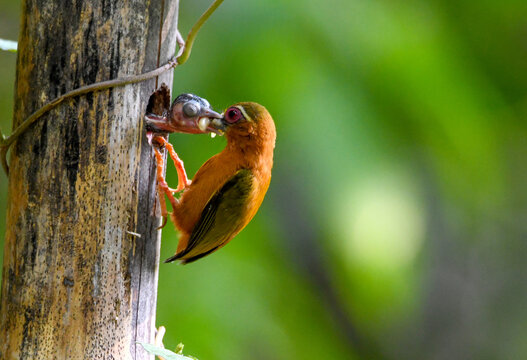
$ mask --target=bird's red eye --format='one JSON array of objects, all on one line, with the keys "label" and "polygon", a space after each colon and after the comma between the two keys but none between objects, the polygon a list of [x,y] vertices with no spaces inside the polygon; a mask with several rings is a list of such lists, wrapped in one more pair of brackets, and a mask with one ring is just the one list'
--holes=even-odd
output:
[{"label": "bird's red eye", "polygon": [[226,111],[225,116],[226,121],[230,123],[235,123],[241,119],[242,117],[242,115],[241,110],[235,107],[231,107]]}]

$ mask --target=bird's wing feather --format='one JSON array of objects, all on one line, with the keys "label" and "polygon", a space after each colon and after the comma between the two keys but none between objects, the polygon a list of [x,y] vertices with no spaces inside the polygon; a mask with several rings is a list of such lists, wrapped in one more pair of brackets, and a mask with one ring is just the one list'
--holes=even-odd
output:
[{"label": "bird's wing feather", "polygon": [[166,260],[166,262],[181,259],[186,263],[194,261],[214,251],[225,244],[236,234],[240,231],[243,226],[243,220],[247,212],[247,207],[239,204],[246,204],[248,196],[251,196],[254,184],[254,177],[251,171],[247,169],[241,169],[225,183],[210,199],[204,209],[198,222],[194,228],[189,240],[188,245],[183,251]]}]

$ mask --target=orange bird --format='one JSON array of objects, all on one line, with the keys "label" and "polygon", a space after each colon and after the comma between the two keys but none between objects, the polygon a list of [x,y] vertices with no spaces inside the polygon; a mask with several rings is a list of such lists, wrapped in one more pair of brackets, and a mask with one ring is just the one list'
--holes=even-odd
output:
[{"label": "orange bird", "polygon": [[[227,144],[224,150],[211,158],[202,165],[189,185],[185,187],[179,200],[172,195],[174,191],[167,186],[162,188],[172,205],[171,219],[181,234],[176,253],[164,262],[179,260],[184,264],[197,260],[224,246],[242,230],[255,215],[263,200],[270,183],[276,135],[275,125],[268,111],[261,105],[251,102],[242,102],[228,108],[221,119],[214,119],[210,121],[208,130],[227,135]],[[185,181],[182,177],[178,176],[179,181]]]}]

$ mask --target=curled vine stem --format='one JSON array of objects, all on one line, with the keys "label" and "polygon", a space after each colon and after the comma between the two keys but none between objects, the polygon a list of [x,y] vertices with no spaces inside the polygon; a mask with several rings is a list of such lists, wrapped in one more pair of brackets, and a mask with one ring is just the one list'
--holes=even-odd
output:
[{"label": "curled vine stem", "polygon": [[208,9],[204,12],[193,26],[187,36],[186,42],[182,52],[177,58],[178,65],[184,64],[187,60],[189,58],[194,41],[199,30],[212,14],[220,5],[224,0],[215,0]]},{"label": "curled vine stem", "polygon": [[140,82],[154,78],[169,70],[185,63],[189,58],[194,41],[198,32],[207,20],[224,0],[214,0],[212,4],[200,17],[193,26],[187,36],[184,42],[179,32],[177,41],[180,48],[177,54],[170,59],[167,63],[151,71],[137,75],[132,75],[96,83],[80,87],[70,91],[52,100],[33,113],[27,118],[7,137],[0,132],[0,161],[4,170],[7,175],[9,174],[9,168],[7,160],[7,153],[10,147],[17,139],[22,134],[35,122],[43,115],[51,110],[67,99],[88,93]]}]

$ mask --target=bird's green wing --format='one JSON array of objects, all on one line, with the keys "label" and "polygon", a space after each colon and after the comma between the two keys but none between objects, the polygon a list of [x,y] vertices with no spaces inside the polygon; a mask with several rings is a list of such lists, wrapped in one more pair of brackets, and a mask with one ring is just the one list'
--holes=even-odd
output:
[{"label": "bird's green wing", "polygon": [[168,262],[181,259],[186,263],[194,261],[211,253],[223,245],[228,241],[239,231],[242,220],[245,216],[247,209],[248,198],[251,194],[254,184],[254,177],[251,171],[246,169],[240,170],[223,185],[211,198],[205,207],[198,222],[195,227],[190,237],[187,248],[183,251],[166,260]]}]

